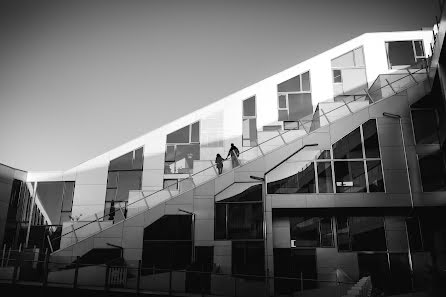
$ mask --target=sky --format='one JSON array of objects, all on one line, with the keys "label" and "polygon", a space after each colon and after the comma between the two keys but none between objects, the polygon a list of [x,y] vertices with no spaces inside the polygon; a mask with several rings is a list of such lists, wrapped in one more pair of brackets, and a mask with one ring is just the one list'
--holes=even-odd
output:
[{"label": "sky", "polygon": [[198,0],[92,1],[0,0],[0,163],[24,170],[66,170],[254,83],[303,61],[364,33],[409,30],[432,27],[439,12],[437,0],[248,0]]}]

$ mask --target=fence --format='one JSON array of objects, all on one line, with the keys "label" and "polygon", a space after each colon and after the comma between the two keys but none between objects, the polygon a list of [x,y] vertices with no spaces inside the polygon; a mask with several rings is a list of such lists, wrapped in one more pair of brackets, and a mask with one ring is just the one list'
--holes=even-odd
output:
[{"label": "fence", "polygon": [[201,271],[189,269],[168,269],[156,267],[143,267],[140,261],[129,262],[123,265],[82,263],[79,257],[69,264],[50,261],[47,253],[39,253],[34,250],[26,250],[14,253],[14,258],[10,258],[8,264],[0,266],[0,283],[23,284],[30,284],[44,287],[48,286],[134,293],[167,294],[171,295],[198,294],[202,296],[233,296],[246,297],[273,296],[319,296],[342,297],[354,286],[354,282],[339,281],[335,278],[326,280],[306,278],[302,272],[294,276],[285,276],[265,277],[263,272],[259,275],[230,274],[218,273],[214,268],[214,271]]}]

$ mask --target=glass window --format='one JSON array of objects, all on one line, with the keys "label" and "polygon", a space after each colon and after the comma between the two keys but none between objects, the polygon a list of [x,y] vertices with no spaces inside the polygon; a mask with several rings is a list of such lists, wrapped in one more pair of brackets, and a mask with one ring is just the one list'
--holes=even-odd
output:
[{"label": "glass window", "polygon": [[195,160],[199,160],[200,158],[200,148],[199,144],[192,144],[188,145],[177,145],[176,148],[176,152],[175,157],[176,173],[192,173],[193,167],[193,161]]},{"label": "glass window", "polygon": [[421,234],[420,222],[418,218],[416,217],[408,217],[406,220],[406,225],[408,237],[409,244],[411,252],[423,251],[422,235]]},{"label": "glass window", "polygon": [[129,170],[133,169],[132,163],[133,161],[133,151],[110,161],[109,168],[109,170]]},{"label": "glass window", "polygon": [[334,236],[332,226],[332,222],[330,217],[325,217],[320,219],[320,229],[321,247],[334,247]]},{"label": "glass window", "polygon": [[111,188],[109,189],[110,188],[106,189],[106,201],[109,201],[116,200],[117,188]]},{"label": "glass window", "polygon": [[332,60],[332,67],[354,67],[355,65],[355,63],[354,54],[352,50],[341,56]]},{"label": "glass window", "polygon": [[267,126],[263,126],[263,131],[273,131],[280,130],[282,129],[281,125],[269,125]]},{"label": "glass window", "polygon": [[178,190],[178,180],[176,179],[164,179],[163,182],[163,188],[165,189],[169,188],[169,190]]},{"label": "glass window", "polygon": [[192,124],[191,137],[191,142],[200,142],[200,126],[199,128],[200,123],[198,122]]},{"label": "glass window", "polygon": [[295,130],[299,129],[299,123],[295,121],[284,121],[284,130]]},{"label": "glass window", "polygon": [[[47,214],[49,220],[48,224],[58,224],[60,221],[60,215],[62,207],[62,203],[64,187],[64,182],[57,181],[59,182],[38,182],[37,189],[37,195],[36,199],[38,199],[41,205],[35,204],[36,209],[44,208],[40,211]],[[33,222],[35,222],[39,220],[36,216]],[[38,216],[37,211],[34,215]]]},{"label": "glass window", "polygon": [[144,240],[191,240],[191,234],[192,215],[165,215],[144,229]]},{"label": "glass window", "polygon": [[305,168],[296,174],[292,176],[276,181],[268,183],[268,194],[279,194],[302,193],[316,193],[315,180],[314,163],[310,162]]},{"label": "glass window", "polygon": [[318,162],[317,165],[318,177],[318,181],[319,193],[333,193],[333,188],[332,171],[331,162]]},{"label": "glass window", "polygon": [[377,160],[378,161],[367,161],[367,169],[369,188],[369,192],[384,192],[384,180],[382,174],[381,161]]},{"label": "glass window", "polygon": [[142,170],[143,168],[143,147],[140,148],[134,151],[134,154],[133,165],[132,169],[138,169]]},{"label": "glass window", "polygon": [[289,119],[292,120],[298,120],[306,116],[311,114],[313,110],[312,104],[311,95],[310,93],[303,93],[299,94],[288,94],[288,99]]},{"label": "glass window", "polygon": [[290,217],[290,236],[291,240],[294,240],[295,247],[320,247],[319,221],[320,219],[317,217],[308,218],[302,217]]},{"label": "glass window", "polygon": [[423,41],[419,40],[420,41],[414,41],[414,44],[416,56],[422,56],[426,55],[424,53]]},{"label": "glass window", "polygon": [[263,224],[263,209],[261,203],[229,203],[228,206],[228,211],[227,226],[228,238],[233,239],[258,239],[262,238]]},{"label": "glass window", "polygon": [[421,178],[424,192],[439,191],[444,191],[446,188],[446,184],[444,168],[445,168],[444,160],[442,152],[438,150],[438,152],[428,155],[418,155]]},{"label": "glass window", "polygon": [[331,151],[329,150],[323,150],[320,155],[319,155],[317,159],[319,160],[324,159],[331,159]]},{"label": "glass window", "polygon": [[387,251],[386,240],[384,226],[384,219],[381,217],[349,217],[349,230],[351,242],[351,246],[353,251]]},{"label": "glass window", "polygon": [[141,188],[142,171],[120,171],[118,177],[119,182],[118,183],[116,199],[119,201],[128,201],[128,197],[130,189],[131,190],[140,190]]},{"label": "glass window", "polygon": [[336,218],[337,230],[338,251],[350,251],[351,249],[349,227],[348,217],[340,217]]},{"label": "glass window", "polygon": [[232,242],[232,274],[249,275],[264,275],[264,247],[263,242]]},{"label": "glass window", "polygon": [[220,239],[224,239],[228,238],[227,233],[226,224],[227,204],[223,203],[216,203],[215,206],[215,238],[216,240]]},{"label": "glass window", "polygon": [[286,81],[279,84],[278,87],[278,91],[281,92],[297,92],[301,91],[300,80],[300,75],[297,76],[292,78]]},{"label": "glass window", "polygon": [[356,49],[352,52],[354,52],[355,66],[358,67],[364,67],[365,65],[363,50],[363,47],[361,47]]},{"label": "glass window", "polygon": [[175,146],[173,145],[168,145],[166,146],[165,161],[167,162],[171,162],[175,161]]},{"label": "glass window", "polygon": [[280,121],[284,121],[288,120],[288,110],[278,110],[278,120]]},{"label": "glass window", "polygon": [[287,104],[286,95],[279,95],[279,108],[287,108]]},{"label": "glass window", "polygon": [[366,192],[366,186],[364,170],[364,163],[361,161],[335,161],[334,164],[335,173],[336,189],[336,193],[344,193],[351,192],[349,193],[360,192]]},{"label": "glass window", "polygon": [[257,144],[257,135],[256,118],[246,118],[248,119],[243,119],[243,146],[256,146]]},{"label": "glass window", "polygon": [[117,188],[118,186],[118,175],[119,171],[109,171],[108,173],[107,184],[107,188]]},{"label": "glass window", "polygon": [[438,122],[436,112],[432,109],[422,109],[418,110],[416,109],[411,110],[411,111],[414,130],[415,138],[417,144],[439,144],[438,131]]},{"label": "glass window", "polygon": [[306,72],[301,75],[302,77],[302,91],[310,91],[311,86],[310,85],[310,76],[309,72]]},{"label": "glass window", "polygon": [[341,70],[333,70],[333,82],[336,83],[342,83],[342,77]]},{"label": "glass window", "polygon": [[389,64],[389,68],[392,69],[396,68],[397,69],[408,67],[411,65],[415,64],[414,49],[412,41],[395,41],[391,42],[386,42],[387,53],[388,57]]},{"label": "glass window", "polygon": [[252,97],[243,101],[243,116],[256,116],[256,112],[255,97]]},{"label": "glass window", "polygon": [[62,211],[67,211],[71,213],[73,200],[74,192],[75,182],[64,182],[63,202],[62,207]]},{"label": "glass window", "polygon": [[380,152],[379,148],[378,135],[376,125],[376,121],[375,119],[371,119],[362,125],[363,129],[364,144],[365,150],[366,158],[380,158]]},{"label": "glass window", "polygon": [[189,143],[190,141],[190,125],[188,125],[184,127],[167,135],[167,143]]},{"label": "glass window", "polygon": [[333,153],[335,159],[348,159],[363,158],[362,149],[361,137],[360,132],[360,128],[358,127],[353,131],[334,144],[333,145]]}]

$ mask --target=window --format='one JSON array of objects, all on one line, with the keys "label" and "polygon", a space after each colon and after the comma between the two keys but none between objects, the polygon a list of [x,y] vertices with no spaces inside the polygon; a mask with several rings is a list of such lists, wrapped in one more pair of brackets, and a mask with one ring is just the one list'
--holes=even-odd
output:
[{"label": "window", "polygon": [[286,178],[268,183],[268,194],[280,194],[303,193],[315,193],[316,191],[315,177],[314,164],[313,162],[308,162],[307,166],[306,166],[296,174]]},{"label": "window", "polygon": [[290,217],[290,237],[295,247],[334,247],[333,238],[333,234],[331,221],[331,217]]},{"label": "window", "polygon": [[444,157],[442,151],[438,151],[431,154],[422,155],[418,155],[419,166],[420,170],[423,189],[424,192],[441,191],[446,190],[446,181],[445,166]]},{"label": "window", "polygon": [[365,93],[364,91],[367,87],[367,81],[365,63],[364,58],[363,47],[359,47],[336,58],[332,59],[331,64],[333,79],[334,100],[339,101],[345,97],[347,100],[356,95]]},{"label": "window", "polygon": [[176,179],[164,179],[163,182],[163,187],[164,189],[168,188],[170,190],[178,191],[178,180]]},{"label": "window", "polygon": [[243,132],[242,134],[243,146],[248,146],[248,147],[257,145],[257,125],[256,121],[255,102],[255,96],[250,98],[243,101]]},{"label": "window", "polygon": [[319,189],[319,193],[333,193],[333,186],[332,171],[331,162],[317,162],[318,185]]},{"label": "window", "polygon": [[333,153],[335,159],[356,159],[363,158],[362,149],[361,137],[360,132],[360,128],[358,127],[352,132],[347,135],[340,140],[333,144]]},{"label": "window", "polygon": [[284,128],[284,130],[295,130],[299,129],[299,123],[295,121],[285,121],[283,122]]},{"label": "window", "polygon": [[263,242],[238,242],[234,241],[232,244],[232,274],[244,276],[255,275],[264,275],[264,268],[265,264],[264,259],[264,246]]},{"label": "window", "polygon": [[338,247],[339,251],[386,251],[387,249],[383,217],[336,217],[337,227],[337,231]]},{"label": "window", "polygon": [[313,112],[311,94],[310,72],[306,72],[302,74],[292,78],[278,85],[278,115],[279,121],[296,121],[304,117],[309,115]]},{"label": "window", "polygon": [[420,222],[418,217],[408,217],[406,220],[406,224],[408,239],[409,245],[411,252],[423,251],[423,245],[421,231],[421,227]]},{"label": "window", "polygon": [[188,174],[193,172],[193,161],[200,159],[200,122],[196,122],[167,135],[167,142],[165,154],[165,159],[164,174]]},{"label": "window", "polygon": [[215,239],[261,239],[263,236],[263,218],[262,195],[262,185],[258,185],[252,187],[237,195],[227,199],[220,201],[215,204]]},{"label": "window", "polygon": [[386,47],[389,69],[401,69],[408,68],[421,61],[425,58],[424,48],[423,45],[423,41],[419,40],[415,40],[413,41],[398,41],[386,42]]},{"label": "window", "polygon": [[384,192],[384,180],[382,174],[381,162],[379,160],[377,161],[367,161],[366,163],[367,167],[367,171],[369,188],[369,192]]},{"label": "window", "polygon": [[426,109],[412,109],[411,112],[414,131],[415,136],[415,140],[417,144],[439,144],[438,127],[438,118],[437,114],[434,109],[424,108]]},{"label": "window", "polygon": [[[118,212],[119,208],[122,208],[125,216],[126,214],[126,206],[128,199],[129,191],[134,190],[141,190],[142,181],[143,159],[143,147],[142,147],[110,161],[107,182],[105,211],[104,215],[112,220],[117,218],[122,215],[120,211]],[[116,211],[114,218],[112,209],[112,216],[110,216],[110,209],[113,207]]]},{"label": "window", "polygon": [[335,173],[336,191],[338,193],[343,193],[350,192],[348,193],[362,192],[366,192],[366,186],[364,170],[364,163],[361,161],[335,161],[334,164]]},{"label": "window", "polygon": [[60,224],[64,224],[62,223],[71,221],[71,216],[72,208],[74,193],[75,182],[64,182],[64,188],[63,193],[62,204],[61,215]]}]

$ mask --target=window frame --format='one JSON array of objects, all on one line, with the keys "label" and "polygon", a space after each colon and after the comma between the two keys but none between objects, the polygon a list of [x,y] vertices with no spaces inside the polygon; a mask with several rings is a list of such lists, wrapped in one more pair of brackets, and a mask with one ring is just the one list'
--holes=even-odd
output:
[{"label": "window frame", "polygon": [[[410,40],[395,40],[385,41],[385,46],[387,61],[389,71],[390,70],[396,70],[411,69],[410,67],[413,65],[408,65],[407,67],[403,67],[407,65],[396,65],[396,68],[392,67],[389,56],[389,48],[388,44],[392,42],[411,42],[412,44],[412,49],[413,57],[415,61],[415,64],[419,63],[419,60],[426,59],[426,53],[423,39],[414,39]],[[424,56],[418,56],[416,52],[415,42],[421,42],[422,47]]]},{"label": "window frame", "polygon": [[[241,101],[242,105],[242,147],[254,147],[258,145],[258,140],[257,119],[257,100],[256,95],[254,95]],[[251,120],[255,121],[256,139],[249,138],[245,138],[244,133],[243,135],[244,129],[244,123],[246,119],[248,122],[248,128],[251,128]],[[244,104],[245,100],[246,101],[251,99],[255,100],[254,101],[254,115],[248,116],[245,115]],[[245,141],[249,141],[249,145],[245,145]],[[251,141],[254,141],[254,145],[251,144]]]},{"label": "window frame", "polygon": [[[287,111],[287,120],[280,120],[278,114],[278,121],[294,121],[289,119],[289,106],[290,108],[289,100],[289,96],[287,95],[296,94],[310,94],[311,98],[312,90],[311,77],[311,73],[310,69],[308,70],[303,72],[286,80],[281,82],[282,83],[277,84],[277,101],[278,111],[282,110]],[[279,85],[295,77],[299,75],[300,89],[301,90],[297,91],[289,92],[285,92],[279,91]],[[303,87],[303,81],[302,77],[304,73],[308,73],[309,79],[309,83],[310,87],[308,91],[304,91],[302,85]],[[280,107],[280,103],[279,100],[280,96],[285,96],[285,99],[286,107]]]}]

